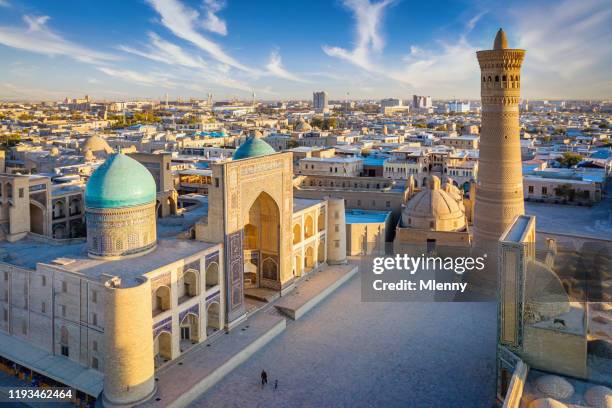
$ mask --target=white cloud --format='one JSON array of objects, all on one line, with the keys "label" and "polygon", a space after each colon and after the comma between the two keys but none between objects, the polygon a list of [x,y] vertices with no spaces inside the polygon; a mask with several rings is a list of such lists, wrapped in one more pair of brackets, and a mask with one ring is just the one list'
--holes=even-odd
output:
[{"label": "white cloud", "polygon": [[275,76],[280,78],[298,82],[309,82],[298,76],[287,71],[283,66],[281,57],[278,51],[271,51],[269,62],[266,67],[269,73]]},{"label": "white cloud", "polygon": [[[452,43],[437,41],[434,47],[410,46],[410,53],[400,61],[395,61],[391,64],[375,63],[372,59],[373,53],[381,53],[384,47],[384,41],[380,32],[380,27],[385,9],[393,1],[384,1],[377,3],[371,3],[367,0],[345,0],[344,4],[353,11],[356,25],[357,39],[355,48],[351,51],[336,47],[324,47],[324,51],[331,56],[340,58],[375,75],[386,77],[415,88],[422,88],[435,86],[438,92],[443,92],[447,95],[461,94],[461,90],[465,88],[465,81],[472,79],[477,82],[477,65],[474,53],[475,49],[467,40],[465,35],[461,35],[457,41]],[[486,12],[481,12],[466,22],[466,32],[471,31]]]},{"label": "white cloud", "polygon": [[184,6],[176,0],[147,0],[160,15],[162,24],[178,37],[190,42],[206,52],[218,61],[244,71],[253,72],[254,70],[240,63],[232,57],[227,54],[218,44],[208,39],[197,31],[199,13],[192,9]]},{"label": "white cloud", "polygon": [[172,65],[175,64],[193,68],[205,68],[207,63],[199,57],[186,52],[179,46],[163,39],[153,32],[149,32],[148,35],[151,43],[143,48],[135,48],[124,45],[120,45],[118,48],[123,51],[156,61]]},{"label": "white cloud", "polygon": [[198,56],[188,52],[179,46],[161,38],[156,34],[151,32],[147,33],[152,43],[143,47],[134,48],[129,46],[121,45],[118,48],[126,52],[175,67],[180,67],[189,68],[184,73],[183,78],[174,78],[178,81],[177,86],[181,86],[191,89],[190,83],[204,83],[219,85],[224,87],[246,91],[251,91],[253,87],[239,80],[230,78],[231,67],[224,64],[218,64],[211,66]]},{"label": "white cloud", "polygon": [[204,7],[206,14],[206,18],[202,23],[202,27],[206,30],[223,36],[227,36],[227,26],[225,20],[221,19],[216,13],[217,13],[225,7],[225,2],[217,0],[204,0]]},{"label": "white cloud", "polygon": [[520,13],[517,11],[510,15],[512,24],[507,31],[512,46],[527,49],[522,76],[522,93],[529,98],[609,98],[612,93],[612,84],[609,73],[612,62],[612,52],[610,46],[612,42],[612,30],[609,25],[612,18],[612,3],[608,0],[584,0],[578,2],[565,0],[550,6],[531,4],[523,8]]},{"label": "white cloud", "polygon": [[476,25],[485,14],[487,14],[488,11],[482,11],[471,18],[466,25],[467,30],[469,31],[473,30]]},{"label": "white cloud", "polygon": [[388,72],[389,77],[408,84],[415,88],[436,87],[436,91],[447,96],[461,95],[466,87],[466,81],[474,81],[476,91],[478,84],[478,67],[475,55],[476,49],[463,36],[455,43],[446,43],[440,42],[437,48],[425,50],[418,47],[411,47],[411,51],[404,59],[400,69]]},{"label": "white cloud", "polygon": [[115,56],[105,53],[93,50],[70,41],[55,33],[47,27],[46,23],[51,18],[48,16],[36,16],[24,15],[23,20],[26,24],[27,28],[23,28],[4,26],[0,26],[0,43],[15,48],[46,55],[53,56],[60,55],[67,56],[82,62],[91,63],[96,63],[105,61],[116,60]]},{"label": "white cloud", "polygon": [[227,29],[225,21],[221,19],[216,15],[208,10],[206,18],[202,24],[203,27],[208,31],[219,34],[224,36],[227,35]]},{"label": "white cloud", "polygon": [[527,50],[526,67],[537,70],[552,71],[566,78],[574,77],[587,68],[592,67],[611,57],[610,44],[612,40],[612,30],[610,26],[612,15],[612,3],[608,0],[586,0],[577,2],[565,0],[552,6],[534,6],[515,16],[515,30],[519,40],[518,46]]},{"label": "white cloud", "polygon": [[386,7],[392,4],[393,0],[384,0],[376,3],[372,3],[368,0],[344,0],[344,5],[352,11],[355,20],[356,38],[356,44],[352,51],[339,47],[323,46],[324,52],[330,56],[342,59],[362,68],[368,70],[376,70],[375,64],[371,60],[372,53],[378,53],[382,51],[384,47],[384,41],[380,32],[380,26],[383,18],[383,14]]},{"label": "white cloud", "polygon": [[150,86],[170,88],[176,87],[176,83],[170,80],[169,79],[168,75],[164,75],[155,73],[144,73],[127,69],[120,69],[108,67],[98,67],[99,70],[107,75],[129,82],[135,83],[146,86]]},{"label": "white cloud", "polygon": [[6,0],[0,0],[0,7],[9,7],[10,5],[8,1]]}]

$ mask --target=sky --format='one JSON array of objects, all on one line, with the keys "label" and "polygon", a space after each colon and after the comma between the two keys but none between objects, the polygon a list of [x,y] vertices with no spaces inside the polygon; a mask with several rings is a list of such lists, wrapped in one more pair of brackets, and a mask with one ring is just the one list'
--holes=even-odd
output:
[{"label": "sky", "polygon": [[495,1],[473,0],[294,0],[290,1],[216,0],[130,0],[80,1],[0,0],[0,99],[56,100],[88,94],[95,99],[122,100],[141,98],[205,98],[210,91],[215,99],[250,98],[254,91],[258,100],[310,99],[314,90],[326,90],[331,99],[372,99],[391,97],[408,99],[414,94],[443,98],[477,99],[479,95],[479,70],[474,51],[491,48],[497,28],[504,27],[511,47],[527,49],[522,75],[522,96],[529,99],[612,99],[612,0],[517,0]]}]

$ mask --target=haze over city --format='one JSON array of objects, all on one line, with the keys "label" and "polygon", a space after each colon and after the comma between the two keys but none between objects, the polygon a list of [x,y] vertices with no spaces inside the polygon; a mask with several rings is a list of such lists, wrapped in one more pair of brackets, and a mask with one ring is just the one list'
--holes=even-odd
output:
[{"label": "haze over city", "polygon": [[161,98],[166,92],[173,98],[204,97],[210,91],[219,99],[250,97],[253,91],[260,100],[289,99],[309,99],[313,89],[326,89],[331,99],[355,99],[409,96],[414,93],[431,95],[435,98],[478,98],[478,66],[473,53],[490,45],[488,34],[504,26],[514,47],[528,49],[523,70],[523,97],[530,99],[604,99],[612,96],[609,68],[612,64],[612,54],[608,45],[612,39],[612,3],[603,0],[547,2],[515,1],[493,4],[481,1],[448,1],[440,2],[344,0],[277,3],[223,0],[185,1],[163,0],[87,2],[64,2],[0,0],[0,99],[47,100],[86,94],[98,99]]}]

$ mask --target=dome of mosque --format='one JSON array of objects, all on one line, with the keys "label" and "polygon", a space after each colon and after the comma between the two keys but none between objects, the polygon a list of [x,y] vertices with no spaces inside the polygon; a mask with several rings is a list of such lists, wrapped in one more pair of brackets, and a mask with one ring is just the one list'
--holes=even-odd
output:
[{"label": "dome of mosque", "polygon": [[91,176],[86,186],[85,197],[86,206],[94,208],[114,208],[140,205],[156,201],[156,184],[150,172],[139,162],[123,154],[119,153],[110,156]]},{"label": "dome of mosque", "polygon": [[561,281],[557,275],[550,267],[543,263],[538,261],[531,260],[527,262],[527,271],[525,281],[525,304],[526,322],[533,323],[551,319],[569,311],[570,307],[569,298],[565,290]]},{"label": "dome of mosque", "polygon": [[607,387],[598,385],[599,386],[594,386],[588,389],[585,394],[585,399],[590,406],[598,408],[612,408],[612,389]]},{"label": "dome of mosque", "polygon": [[428,181],[428,188],[421,191],[412,197],[407,204],[402,214],[402,225],[405,227],[441,231],[458,231],[463,230],[466,226],[465,209],[462,203],[446,191],[440,188],[440,179],[436,176],[431,176]]},{"label": "dome of mosque", "polygon": [[236,150],[232,156],[233,160],[237,160],[267,155],[275,153],[275,150],[266,142],[261,138],[261,132],[256,132],[256,133],[248,137],[246,141]]},{"label": "dome of mosque", "polygon": [[457,201],[462,201],[462,193],[460,189],[453,184],[453,180],[449,178],[444,185],[444,191],[445,191],[450,195]]},{"label": "dome of mosque", "polygon": [[300,121],[296,124],[295,129],[296,132],[310,132],[312,129],[311,125],[307,123],[304,119],[300,119]]},{"label": "dome of mosque", "polygon": [[565,378],[555,375],[544,375],[536,379],[535,383],[538,390],[547,396],[559,400],[563,400],[571,397],[574,393],[574,388]]},{"label": "dome of mosque", "polygon": [[81,148],[81,151],[85,152],[85,151],[89,150],[93,152],[99,152],[112,153],[113,149],[110,146],[106,140],[97,135],[93,135],[87,139]]}]

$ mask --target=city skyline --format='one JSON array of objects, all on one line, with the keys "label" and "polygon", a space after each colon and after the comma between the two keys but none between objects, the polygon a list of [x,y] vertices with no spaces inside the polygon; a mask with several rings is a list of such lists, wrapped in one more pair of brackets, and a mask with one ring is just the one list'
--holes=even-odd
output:
[{"label": "city skyline", "polygon": [[475,50],[491,48],[488,40],[500,25],[508,34],[511,47],[528,49],[523,75],[524,99],[604,99],[612,97],[612,83],[607,72],[612,56],[606,43],[612,39],[612,4],[604,1],[562,2],[549,7],[545,2],[528,3],[515,1],[502,8],[478,2],[448,1],[445,6],[388,0],[374,2],[362,0],[325,1],[279,5],[210,0],[199,1],[151,0],[139,2],[107,2],[103,8],[87,3],[53,4],[37,1],[0,0],[0,58],[7,62],[0,67],[0,99],[52,100],[89,94],[96,99],[158,98],[168,92],[170,98],[205,98],[210,91],[216,99],[249,98],[254,91],[259,99],[310,99],[314,90],[326,90],[332,99],[373,99],[387,97],[409,98],[413,94],[431,95],[435,98],[478,99],[478,67],[474,59]]}]

